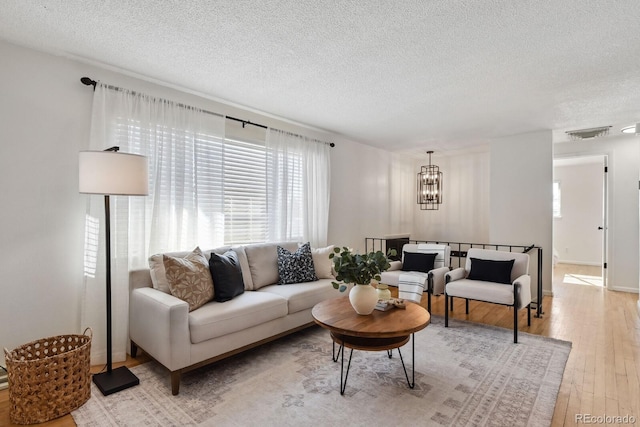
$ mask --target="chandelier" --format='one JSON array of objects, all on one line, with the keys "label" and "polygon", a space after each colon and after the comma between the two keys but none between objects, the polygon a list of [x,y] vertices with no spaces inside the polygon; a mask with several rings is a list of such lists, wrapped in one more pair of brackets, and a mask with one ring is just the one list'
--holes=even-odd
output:
[{"label": "chandelier", "polygon": [[429,158],[429,162],[428,166],[422,166],[420,171],[417,175],[417,202],[420,206],[420,210],[438,210],[439,206],[442,202],[442,178],[443,174],[439,171],[439,167],[431,164],[431,155],[434,151],[427,151]]}]

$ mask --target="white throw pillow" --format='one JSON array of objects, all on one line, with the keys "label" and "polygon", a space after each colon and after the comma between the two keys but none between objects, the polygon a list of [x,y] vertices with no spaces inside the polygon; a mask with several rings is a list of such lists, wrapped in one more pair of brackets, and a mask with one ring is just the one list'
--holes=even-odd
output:
[{"label": "white throw pillow", "polygon": [[151,281],[152,279],[153,288],[169,294],[170,294],[170,289],[166,278],[166,274],[164,265],[163,260],[163,255],[161,252],[160,254],[156,254],[149,257],[149,262]]},{"label": "white throw pillow", "polygon": [[332,273],[333,261],[329,258],[329,254],[333,253],[334,249],[334,245],[331,245],[324,248],[312,248],[312,257],[314,265],[315,272],[318,279],[335,279],[335,277]]}]

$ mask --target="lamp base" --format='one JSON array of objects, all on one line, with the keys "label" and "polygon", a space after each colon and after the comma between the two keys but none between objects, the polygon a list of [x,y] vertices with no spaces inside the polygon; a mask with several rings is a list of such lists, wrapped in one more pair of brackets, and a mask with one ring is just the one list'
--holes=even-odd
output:
[{"label": "lamp base", "polygon": [[93,381],[105,397],[106,396],[112,394],[139,384],[139,380],[127,367],[124,366],[114,369],[110,372],[105,372],[93,375]]}]

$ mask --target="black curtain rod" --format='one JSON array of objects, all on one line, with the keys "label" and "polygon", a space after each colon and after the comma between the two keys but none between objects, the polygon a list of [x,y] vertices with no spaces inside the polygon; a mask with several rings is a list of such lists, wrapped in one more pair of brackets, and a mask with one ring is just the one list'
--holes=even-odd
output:
[{"label": "black curtain rod", "polygon": [[[246,125],[250,125],[258,127],[265,129],[268,129],[268,127],[264,125],[241,119],[212,112],[205,110],[201,110],[205,113],[224,117],[224,118],[242,123],[242,127],[245,128]],[[82,77],[80,80],[84,85],[89,86],[93,86],[94,92],[96,88],[97,81],[92,79],[88,77]],[[116,90],[123,90],[123,88],[118,87],[109,85],[108,88]],[[335,147],[335,143],[329,143],[322,141],[317,141],[319,142],[327,144],[331,147]],[[177,105],[187,107],[189,107],[185,105],[177,102]],[[292,134],[299,137],[303,137],[302,135]],[[133,92],[134,94],[137,92]]]},{"label": "black curtain rod", "polygon": [[[80,80],[84,85],[89,86],[93,86],[93,90],[95,91],[98,82],[88,77],[82,77]],[[116,86],[110,85],[106,85],[106,87],[115,91],[125,91],[126,89]],[[206,110],[200,109],[203,113],[221,117],[224,117],[224,115]],[[169,101],[176,105],[180,107],[189,108],[194,108],[185,104]],[[134,95],[138,95],[139,93],[135,91],[128,91]]]},{"label": "black curtain rod", "polygon": [[241,122],[244,129],[245,125],[250,125],[258,127],[265,129],[268,129],[268,127],[264,125],[251,122],[251,121],[244,120],[229,116],[225,116],[226,119],[232,120],[234,121]]}]

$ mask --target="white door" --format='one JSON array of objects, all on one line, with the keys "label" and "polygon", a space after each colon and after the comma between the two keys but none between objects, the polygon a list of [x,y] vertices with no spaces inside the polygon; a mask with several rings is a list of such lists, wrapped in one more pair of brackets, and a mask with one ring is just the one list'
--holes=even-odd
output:
[{"label": "white door", "polygon": [[589,156],[554,158],[554,230],[553,234],[554,250],[554,257],[563,269],[567,269],[565,282],[597,286],[606,286],[607,270],[607,159],[605,155]]}]

